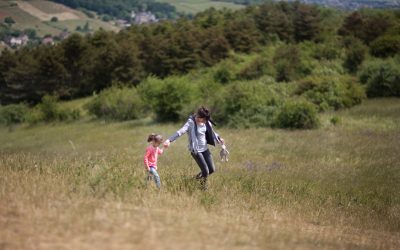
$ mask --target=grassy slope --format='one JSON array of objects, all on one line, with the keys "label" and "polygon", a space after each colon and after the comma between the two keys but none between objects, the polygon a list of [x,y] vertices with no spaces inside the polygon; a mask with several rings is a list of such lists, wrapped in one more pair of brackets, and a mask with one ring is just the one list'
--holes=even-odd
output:
[{"label": "grassy slope", "polygon": [[42,23],[39,19],[23,11],[19,8],[16,6],[12,6],[7,2],[2,2],[0,6],[1,11],[6,15],[11,17],[17,22],[12,26],[17,29],[22,30],[29,28],[32,28],[36,30],[38,35],[42,36],[46,34],[58,34],[60,31]]},{"label": "grassy slope", "polygon": [[118,30],[118,28],[108,23],[95,19],[88,18],[84,13],[64,7],[59,7],[62,6],[51,2],[39,0],[35,0],[30,2],[33,6],[45,13],[54,13],[55,16],[60,13],[65,11],[69,12],[74,13],[80,18],[76,20],[71,20],[59,21],[54,23],[47,21],[43,21],[36,17],[24,11],[17,6],[10,6],[11,1],[5,1],[0,3],[0,11],[3,15],[10,16],[17,22],[13,26],[14,28],[22,30],[29,28],[36,29],[39,36],[43,36],[48,34],[57,35],[62,31],[67,28],[71,32],[75,31],[75,30],[78,25],[82,27],[88,22],[89,22],[90,27],[94,30],[101,28],[108,30]]},{"label": "grassy slope", "polygon": [[206,9],[213,7],[217,9],[228,8],[232,9],[236,9],[243,8],[243,6],[235,4],[223,2],[215,2],[208,0],[156,0],[159,2],[164,2],[169,3],[173,5],[177,8],[178,11],[188,13],[195,13],[203,11]]},{"label": "grassy slope", "polygon": [[[105,123],[83,121],[69,124],[40,125],[32,127],[21,126],[11,133],[5,128],[0,128],[0,236],[0,244],[13,249],[52,249],[56,248],[115,249],[131,249],[135,247],[143,249],[186,249],[190,248],[233,249],[339,249],[398,249],[400,245],[400,181],[399,155],[400,149],[400,99],[369,100],[353,109],[323,115],[323,128],[310,131],[289,131],[265,129],[234,130],[219,128],[231,151],[230,163],[215,162],[219,171],[210,178],[210,190],[206,193],[200,192],[188,177],[199,172],[186,150],[186,137],[179,140],[158,160],[164,189],[159,193],[151,186],[145,188],[142,158],[147,135],[153,131],[168,136],[182,124],[152,125],[144,125],[139,122]],[[331,116],[338,116],[342,121],[338,126],[329,125]],[[75,107],[84,104],[83,100],[65,104]],[[213,149],[215,158],[219,149]]]}]

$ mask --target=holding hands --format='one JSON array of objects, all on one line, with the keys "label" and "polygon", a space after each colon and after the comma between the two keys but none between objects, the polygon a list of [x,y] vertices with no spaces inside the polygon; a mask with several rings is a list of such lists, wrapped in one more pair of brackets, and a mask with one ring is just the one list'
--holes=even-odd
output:
[{"label": "holding hands", "polygon": [[165,139],[163,146],[166,148],[168,148],[170,144],[170,140],[168,138],[166,141]]}]

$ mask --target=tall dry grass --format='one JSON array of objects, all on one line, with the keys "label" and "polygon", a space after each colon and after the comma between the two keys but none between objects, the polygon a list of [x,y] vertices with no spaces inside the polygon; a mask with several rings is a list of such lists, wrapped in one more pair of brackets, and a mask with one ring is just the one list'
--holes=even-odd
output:
[{"label": "tall dry grass", "polygon": [[[172,145],[158,161],[163,185],[159,193],[152,184],[146,185],[142,160],[148,133],[155,132],[168,136],[182,124],[159,125],[139,122],[113,123],[81,122],[16,128],[12,133],[6,128],[0,128],[0,249],[293,249],[398,249],[400,245],[400,155],[400,99],[383,99],[369,101],[350,110],[324,115],[321,129],[308,131],[292,131],[265,129],[234,130],[217,128],[227,142],[231,153],[229,163],[218,162],[218,148],[213,150],[218,171],[210,177],[209,191],[201,192],[192,177],[199,170],[186,150],[186,138],[182,138]],[[330,123],[331,117],[337,117],[340,122],[335,126]]]}]

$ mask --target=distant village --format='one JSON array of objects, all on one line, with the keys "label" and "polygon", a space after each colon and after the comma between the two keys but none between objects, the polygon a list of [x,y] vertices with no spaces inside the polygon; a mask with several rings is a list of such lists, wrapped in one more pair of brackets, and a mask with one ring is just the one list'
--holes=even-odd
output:
[{"label": "distant village", "polygon": [[152,23],[155,23],[159,21],[153,13],[149,11],[144,12],[140,12],[136,13],[135,11],[132,11],[130,17],[130,21],[120,19],[116,21],[116,25],[123,28],[130,27],[132,24],[137,25]]},{"label": "distant village", "polygon": [[[0,46],[7,46],[16,49],[26,46],[30,43],[48,45],[52,45],[67,38],[72,33],[68,31],[64,31],[59,34],[55,36],[48,35],[42,38],[30,39],[27,34],[21,34],[18,36],[7,36],[0,41]],[[127,28],[133,25],[140,25],[144,24],[155,23],[159,21],[154,14],[149,11],[136,13],[135,11],[132,11],[128,20],[119,19],[115,21],[115,25],[121,28]]]},{"label": "distant village", "polygon": [[[16,37],[12,36],[8,36],[3,39],[2,43],[12,48],[17,48],[25,46],[29,44],[33,39],[30,39],[27,34],[22,34]],[[37,43],[47,45],[54,45],[56,41],[61,41],[67,38],[70,34],[70,32],[66,31],[62,32],[56,36],[45,36],[44,38],[34,39],[36,44]]]}]

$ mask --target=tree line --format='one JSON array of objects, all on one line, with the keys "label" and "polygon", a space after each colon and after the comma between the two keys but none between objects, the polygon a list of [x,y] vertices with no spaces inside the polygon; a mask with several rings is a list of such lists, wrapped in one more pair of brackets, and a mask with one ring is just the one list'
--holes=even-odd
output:
[{"label": "tree line", "polygon": [[[298,3],[268,3],[258,6],[251,6],[239,11],[209,9],[197,15],[191,20],[182,18],[174,22],[163,22],[151,25],[138,26],[116,33],[101,30],[91,35],[83,36],[76,33],[55,46],[41,46],[33,48],[24,48],[15,52],[4,50],[0,57],[0,105],[23,102],[34,104],[39,102],[44,95],[49,94],[58,96],[63,99],[70,99],[89,95],[111,86],[115,81],[130,86],[135,86],[150,75],[162,78],[172,75],[183,74],[197,68],[211,66],[230,56],[230,52],[245,53],[256,52],[260,47],[278,41],[290,44],[296,44],[308,41],[323,48],[320,56],[331,57],[331,46],[338,46],[337,50],[345,50],[348,70],[354,74],[369,50],[376,57],[386,57],[398,54],[400,50],[398,46],[400,40],[398,35],[399,15],[392,11],[361,11],[345,14],[336,11]],[[276,63],[284,65],[278,71],[281,81],[291,80],[287,77],[292,63],[282,63],[282,60],[292,55],[283,53],[281,58],[276,58]],[[331,44],[338,36],[344,41],[338,45]],[[338,30],[337,23],[343,23]],[[371,25],[377,28],[371,30]]]}]

